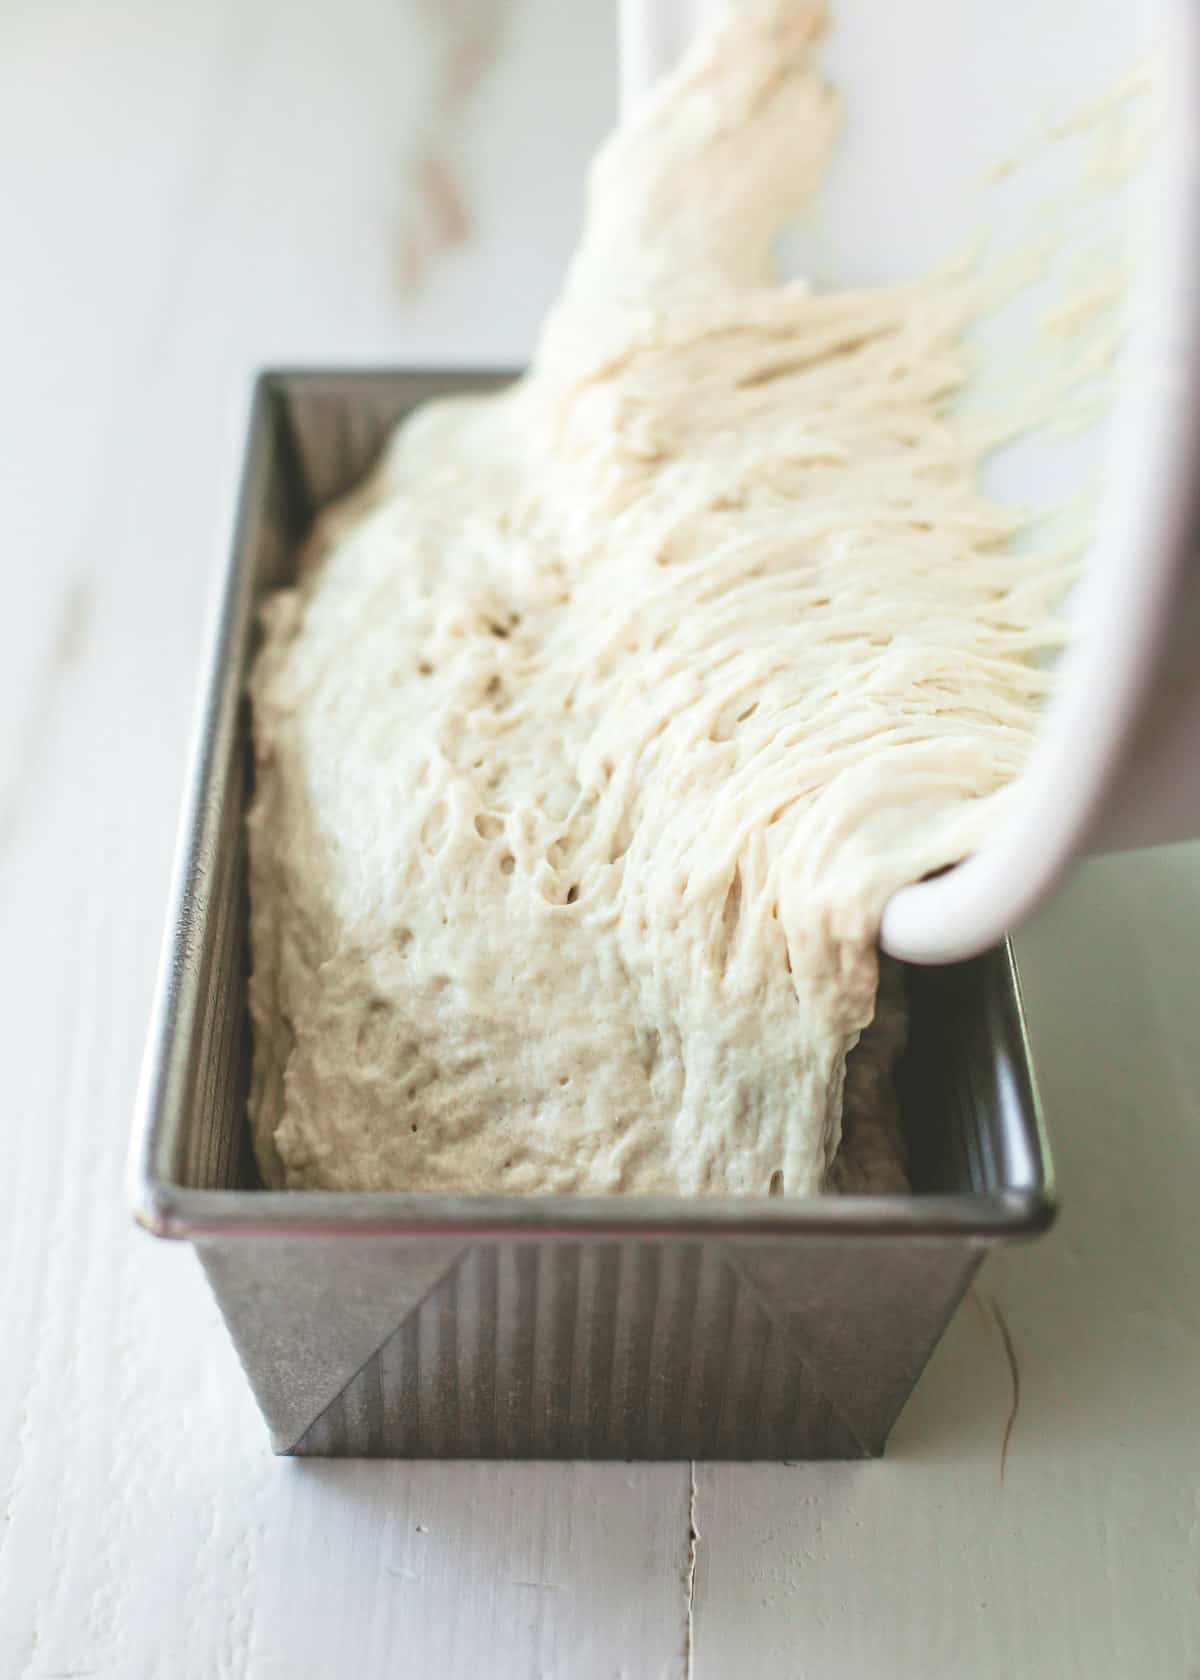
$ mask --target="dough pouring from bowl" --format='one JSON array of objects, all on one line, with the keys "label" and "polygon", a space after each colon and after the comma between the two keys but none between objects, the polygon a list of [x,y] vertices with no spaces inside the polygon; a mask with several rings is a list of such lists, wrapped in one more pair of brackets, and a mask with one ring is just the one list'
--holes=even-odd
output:
[{"label": "dough pouring from bowl", "polygon": [[[821,6],[746,4],[702,42],[605,146],[592,170],[585,234],[527,377],[503,394],[433,403],[404,423],[369,483],[320,519],[295,587],[270,599],[252,689],[258,774],[250,824],[255,1065],[250,1111],[260,1168],[272,1186],[453,1192],[812,1193],[829,1186],[841,1136],[846,1060],[876,1012],[879,916],[895,889],[967,854],[994,823],[1029,752],[1062,629],[1055,613],[1070,557],[1035,541],[1012,544],[1019,520],[978,488],[985,431],[955,411],[979,288],[961,265],[912,284],[826,294],[771,277],[774,236],[820,182],[837,124],[836,104],[817,67]],[[861,1084],[876,1089],[901,1037],[898,1004],[883,1011]],[[869,1184],[896,1186],[896,1155],[862,1146]]]}]

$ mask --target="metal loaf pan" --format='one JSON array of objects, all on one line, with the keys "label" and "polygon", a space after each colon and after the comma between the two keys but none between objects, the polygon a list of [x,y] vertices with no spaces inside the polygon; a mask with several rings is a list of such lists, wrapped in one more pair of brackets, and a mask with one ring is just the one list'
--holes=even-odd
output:
[{"label": "metal loaf pan", "polygon": [[503,373],[265,373],[257,382],[225,584],[214,629],[132,1161],[136,1216],[151,1232],[194,1242],[279,1453],[365,1456],[785,1459],[875,1456],[990,1243],[1043,1229],[1053,1216],[1053,1186],[1011,949],[1006,946],[968,964],[910,972],[911,1042],[899,1074],[914,1193],[906,1196],[799,1199],[471,1198],[264,1191],[256,1179],[245,1114],[250,1052],[244,814],[252,770],[245,689],[259,599],[286,580],[315,511],[363,477],[397,419],[433,393],[501,384]]}]

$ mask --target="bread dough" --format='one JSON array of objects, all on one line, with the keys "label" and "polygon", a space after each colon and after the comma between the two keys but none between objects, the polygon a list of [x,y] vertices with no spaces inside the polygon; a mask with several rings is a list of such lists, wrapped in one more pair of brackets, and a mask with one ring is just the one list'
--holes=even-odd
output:
[{"label": "bread dough", "polygon": [[[814,61],[821,9],[777,0],[740,6],[605,146],[592,171],[585,233],[527,378],[502,395],[434,402],[403,424],[369,484],[322,518],[296,586],[270,599],[252,687],[258,780],[250,818],[255,1062],[251,1107],[257,1155],[269,1185],[452,1192],[810,1193],[826,1186],[840,1138],[846,1059],[876,1008],[878,921],[890,893],[975,847],[1025,760],[1048,679],[1036,657],[1061,639],[1051,606],[1060,582],[978,486],[979,440],[952,412],[971,291],[956,272],[888,289],[824,293],[772,279],[771,241],[823,175],[836,105]],[[882,1185],[899,1173],[875,1099],[899,1034],[895,1010],[880,1023],[856,1171]]]}]

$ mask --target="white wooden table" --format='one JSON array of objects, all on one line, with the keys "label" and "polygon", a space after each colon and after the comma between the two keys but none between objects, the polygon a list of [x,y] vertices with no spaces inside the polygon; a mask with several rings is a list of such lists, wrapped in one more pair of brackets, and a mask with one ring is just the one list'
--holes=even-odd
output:
[{"label": "white wooden table", "polygon": [[[161,927],[232,398],[250,367],[269,362],[491,362],[525,356],[574,234],[583,163],[611,116],[616,69],[606,0],[490,0],[505,39],[475,98],[450,113],[474,230],[469,242],[433,260],[417,293],[402,286],[438,214],[407,188],[416,136],[436,134],[441,32],[458,7],[418,1],[8,0],[0,9],[1,321],[0,905],[4,1092],[0,1159],[0,1680],[439,1675],[702,1678],[1200,1676],[1200,1045],[1200,853],[1192,849],[1089,866],[1020,944],[1065,1209],[1052,1237],[994,1263],[932,1362],[882,1464],[806,1467],[472,1466],[275,1462],[193,1257],[134,1232],[124,1204],[123,1157]],[[1022,1400],[1000,1478],[1011,1382],[991,1299],[1012,1326]]]}]

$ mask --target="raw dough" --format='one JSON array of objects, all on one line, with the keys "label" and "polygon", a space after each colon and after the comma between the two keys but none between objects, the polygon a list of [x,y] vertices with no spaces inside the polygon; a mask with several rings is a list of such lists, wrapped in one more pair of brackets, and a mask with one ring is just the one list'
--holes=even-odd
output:
[{"label": "raw dough", "polygon": [[[892,891],[974,848],[1026,757],[1048,678],[1035,659],[1061,640],[1052,607],[1062,579],[1034,550],[1008,547],[1015,520],[978,491],[979,440],[952,414],[971,290],[954,271],[911,286],[821,295],[771,279],[772,238],[822,177],[836,109],[813,59],[821,8],[779,1],[741,5],[609,143],[593,166],[585,236],[527,379],[502,396],[433,403],[404,424],[370,483],[322,519],[296,587],[271,599],[252,687],[259,777],[250,822],[256,1052],[251,1108],[258,1159],[270,1185],[512,1192],[808,1193],[827,1186],[840,1135],[846,1056],[874,1015],[879,914]],[[851,1178],[895,1184],[899,1165],[867,1113]],[[861,1083],[877,1095],[900,1030],[890,1013]]]}]

